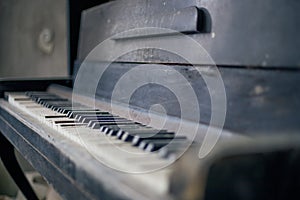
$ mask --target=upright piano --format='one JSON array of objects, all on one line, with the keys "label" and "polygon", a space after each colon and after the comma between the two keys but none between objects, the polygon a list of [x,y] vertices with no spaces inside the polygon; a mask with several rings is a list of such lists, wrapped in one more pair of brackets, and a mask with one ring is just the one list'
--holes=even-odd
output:
[{"label": "upright piano", "polygon": [[64,199],[182,199],[186,200],[201,199],[239,199],[243,200],[262,199],[299,199],[300,173],[300,139],[299,135],[300,125],[300,41],[299,37],[300,23],[300,2],[296,0],[226,0],[222,1],[208,0],[116,0],[93,7],[82,12],[77,58],[68,79],[20,79],[0,81],[0,123],[1,159],[27,199],[37,199],[16,161],[14,154],[14,148],[27,160]]}]

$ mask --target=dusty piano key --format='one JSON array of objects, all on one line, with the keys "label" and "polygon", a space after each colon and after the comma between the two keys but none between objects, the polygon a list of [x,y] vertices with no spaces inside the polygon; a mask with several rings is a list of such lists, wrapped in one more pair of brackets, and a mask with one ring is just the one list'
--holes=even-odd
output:
[{"label": "dusty piano key", "polygon": [[121,140],[128,142],[131,142],[133,140],[134,136],[139,135],[141,136],[144,135],[146,136],[147,134],[148,136],[153,135],[153,136],[156,135],[167,134],[167,131],[165,130],[157,130],[150,128],[146,128],[148,129],[140,130],[135,129],[133,130],[126,130],[126,132],[122,135]]},{"label": "dusty piano key", "polygon": [[93,111],[96,110],[85,106],[80,106],[74,107],[76,106],[71,106],[69,107],[65,106],[60,108],[62,109],[60,110],[64,111],[68,111],[66,112],[73,111]]},{"label": "dusty piano key", "polygon": [[51,109],[51,107],[58,106],[72,106],[72,103],[69,101],[58,101],[54,102],[45,102],[40,104],[47,108]]},{"label": "dusty piano key", "polygon": [[77,114],[78,115],[83,114],[81,115],[88,114],[92,114],[90,115],[94,114],[95,115],[97,113],[102,112],[98,109],[89,109],[87,110],[70,110],[67,114],[68,117],[72,117],[75,118]]},{"label": "dusty piano key", "polygon": [[48,108],[50,109],[57,112],[64,114],[67,114],[70,110],[63,109],[66,107],[71,107],[75,108],[78,107],[82,107],[81,104],[73,104],[72,102],[72,105],[68,104],[56,105],[52,105]]},{"label": "dusty piano key", "polygon": [[43,100],[50,100],[57,99],[61,99],[63,98],[56,95],[47,95],[45,96],[36,96],[36,100],[38,101]]},{"label": "dusty piano key", "polygon": [[[96,118],[98,119],[86,120],[81,120],[81,122],[86,121],[83,123],[88,123],[88,127],[94,127],[94,129],[99,128],[100,128],[100,125],[103,124],[110,123],[108,124],[112,123],[125,122],[125,123],[129,121],[123,118],[113,118],[109,119],[103,118]],[[75,120],[78,121],[80,120]]]},{"label": "dusty piano key", "polygon": [[46,120],[47,119],[60,118],[64,118],[67,116],[63,114],[56,114],[54,115],[48,115],[44,116]]},{"label": "dusty piano key", "polygon": [[57,108],[57,112],[63,113],[66,114],[73,112],[80,111],[94,111],[97,109],[92,109],[81,105],[77,105],[76,103],[76,106],[72,104],[72,106],[58,106]]},{"label": "dusty piano key", "polygon": [[67,100],[66,101],[56,100],[58,101],[52,100],[54,101],[43,101],[37,102],[42,105],[43,105],[43,106],[51,109],[52,107],[57,106],[67,105],[71,105],[71,102]]},{"label": "dusty piano key", "polygon": [[[93,120],[89,121],[88,125],[89,124],[92,124],[91,126],[95,128],[97,127],[95,126],[98,125],[105,125],[113,123],[117,123],[115,124],[121,123],[119,124],[123,123],[127,124],[128,123],[132,123],[132,121],[129,121],[125,119],[100,119],[96,120]],[[102,126],[98,127],[100,128]],[[96,124],[97,125],[93,125],[95,124]]]},{"label": "dusty piano key", "polygon": [[138,128],[142,126],[144,126],[144,125],[134,122],[131,124],[125,124],[109,125],[102,125],[99,130],[104,132],[105,133],[110,136],[116,135],[116,134],[120,129],[124,129],[129,130]]},{"label": "dusty piano key", "polygon": [[132,145],[135,146],[139,146],[140,142],[147,139],[150,140],[148,139],[152,140],[151,139],[155,140],[162,139],[173,139],[175,136],[176,135],[172,132],[167,132],[169,133],[154,134],[156,135],[150,134],[135,134],[132,140]]},{"label": "dusty piano key", "polygon": [[61,113],[66,114],[71,111],[79,111],[83,110],[90,111],[95,110],[84,106],[75,106],[71,105],[73,106],[60,106],[54,109],[58,112]]},{"label": "dusty piano key", "polygon": [[24,95],[30,96],[28,97],[34,96],[36,96],[41,95],[39,96],[46,95],[55,95],[45,91],[28,91],[24,93],[26,94]]},{"label": "dusty piano key", "polygon": [[81,126],[86,127],[86,124],[84,123],[78,123],[74,122],[76,123],[65,123],[59,124],[59,126],[64,127],[76,127]]},{"label": "dusty piano key", "polygon": [[54,124],[59,125],[60,124],[73,123],[78,123],[74,120],[70,120],[65,119],[61,120],[54,121],[53,120]]},{"label": "dusty piano key", "polygon": [[128,135],[136,133],[145,133],[154,134],[160,131],[153,129],[149,127],[139,127],[135,129],[125,130],[127,129],[121,129],[117,132],[116,136],[118,137],[116,138],[122,139],[122,138],[125,134],[125,139]]},{"label": "dusty piano key", "polygon": [[36,102],[41,104],[41,103],[45,102],[54,101],[68,101],[68,99],[63,98],[56,96],[53,96],[49,97],[40,97],[36,98],[35,102],[36,100]]},{"label": "dusty piano key", "polygon": [[[66,117],[64,118],[57,118],[52,120],[52,123],[55,125],[70,124],[79,124],[79,122],[77,122],[73,119],[71,119]],[[80,124],[82,124],[81,122]]]},{"label": "dusty piano key", "polygon": [[75,118],[77,114],[78,115],[85,115],[89,114],[91,115],[95,115],[103,113],[104,112],[99,110],[99,109],[96,109],[92,110],[87,110],[73,111],[69,111],[67,114],[68,118],[69,117]]},{"label": "dusty piano key", "polygon": [[65,102],[61,104],[52,104],[51,107],[48,108],[54,111],[58,112],[58,110],[64,107],[69,107],[73,105],[69,105],[71,104],[69,102],[65,103]]},{"label": "dusty piano key", "polygon": [[114,139],[98,133],[98,131],[95,131],[87,129],[87,130],[83,127],[63,127],[60,129],[64,129],[68,131],[72,134],[73,133],[78,134],[76,135],[80,136],[82,142],[89,146],[89,145],[93,145],[97,144],[101,145],[106,144],[108,145],[113,144],[122,144],[123,142],[119,140],[116,140]]},{"label": "dusty piano key", "polygon": [[55,104],[45,103],[40,105],[42,105],[47,108],[53,110],[53,109],[64,105],[67,106],[71,105],[71,103],[69,102],[67,102],[63,104],[57,104],[59,103]]},{"label": "dusty piano key", "polygon": [[33,106],[44,107],[40,105],[35,103],[36,102],[28,101],[30,102],[24,101],[20,102],[17,103],[20,105],[29,106]]},{"label": "dusty piano key", "polygon": [[93,120],[102,119],[113,119],[114,117],[118,117],[116,116],[112,116],[114,115],[103,113],[105,114],[97,115],[77,115],[75,118],[75,120],[80,121],[84,121],[88,122]]},{"label": "dusty piano key", "polygon": [[113,115],[107,112],[103,111],[98,111],[97,110],[98,114],[76,114],[74,118],[74,119],[78,120],[82,120],[84,118],[92,118],[103,117],[101,116],[107,117],[112,116],[112,117],[116,115]]},{"label": "dusty piano key", "polygon": [[32,99],[28,97],[18,97],[13,99],[15,100],[13,101],[29,101]]},{"label": "dusty piano key", "polygon": [[50,108],[55,107],[70,106],[81,106],[80,104],[76,103],[75,104],[68,100],[64,101],[64,100],[61,101],[59,100],[55,101],[49,101],[41,103],[41,105],[42,105],[46,106]]},{"label": "dusty piano key", "polygon": [[94,116],[94,117],[98,116],[111,115],[109,112],[98,110],[94,111],[76,111],[74,112],[73,110],[73,114],[74,118],[79,119],[81,117],[90,116]]},{"label": "dusty piano key", "polygon": [[133,124],[118,124],[114,126],[116,127],[105,128],[104,131],[108,136],[116,136],[117,138],[121,138],[123,134],[127,131],[129,131],[139,129],[148,129],[151,127],[147,127],[143,125],[136,122],[131,123]]},{"label": "dusty piano key", "polygon": [[66,124],[66,125],[61,126],[60,125],[59,130],[63,132],[68,136],[73,135],[78,142],[82,142],[89,146],[90,145],[95,145],[95,143],[108,144],[117,143],[121,143],[120,141],[112,140],[108,137],[99,133],[99,132],[85,127],[84,125],[70,125]]},{"label": "dusty piano key", "polygon": [[64,106],[69,106],[72,104],[68,103],[66,104],[57,105],[49,104],[46,105],[44,103],[43,106],[51,110],[54,110],[59,107]]},{"label": "dusty piano key", "polygon": [[94,120],[108,118],[106,119],[110,118],[114,118],[114,117],[118,118],[118,116],[115,116],[106,112],[101,113],[103,114],[91,115],[76,115],[74,119],[78,121],[84,121],[82,120],[90,121]]},{"label": "dusty piano key", "polygon": [[58,99],[56,100],[62,99],[61,97],[52,95],[50,97],[50,95],[48,96],[31,96],[30,98],[34,101],[38,103],[43,102],[41,101],[45,101],[49,100],[47,101]]},{"label": "dusty piano key", "polygon": [[48,115],[52,115],[54,113],[49,111],[51,110],[49,110],[43,107],[37,106],[26,106],[28,105],[24,106],[24,108],[25,108],[29,111],[33,113],[35,113],[35,115],[40,116]]},{"label": "dusty piano key", "polygon": [[97,120],[93,121],[93,120],[89,122],[87,126],[93,129],[100,129],[102,125],[113,125],[134,124],[134,122],[133,121],[125,120],[117,121],[119,120],[103,121],[101,122]]},{"label": "dusty piano key", "polygon": [[31,97],[36,97],[34,98],[39,97],[54,96],[58,96],[56,95],[51,93],[45,92],[26,92],[25,95]]},{"label": "dusty piano key", "polygon": [[85,124],[75,122],[73,123],[64,123],[58,124],[52,127],[56,128],[59,132],[60,131],[64,129],[62,128],[66,128],[73,127],[78,128],[83,126],[84,127],[87,125]]},{"label": "dusty piano key", "polygon": [[29,97],[33,100],[35,101],[39,98],[53,98],[51,97],[61,98],[59,96],[51,94],[46,94],[48,95],[44,94],[46,95],[30,95]]},{"label": "dusty piano key", "polygon": [[144,140],[140,143],[139,147],[140,149],[142,145],[143,146],[145,147],[141,149],[143,149],[148,152],[151,152],[156,151],[165,146],[169,144],[170,143],[172,143],[172,145],[180,144],[186,142],[187,142],[187,138],[184,136],[179,136],[172,139],[154,140]]},{"label": "dusty piano key", "polygon": [[158,150],[158,153],[159,157],[166,159],[175,159],[179,153],[181,153],[185,150],[187,149],[190,144],[187,142],[181,142],[183,143],[172,144],[172,143],[163,147]]},{"label": "dusty piano key", "polygon": [[148,149],[147,150],[148,151],[152,149],[157,149],[162,148],[162,147],[167,145],[172,142],[172,143],[176,144],[179,143],[183,143],[187,141],[185,136],[178,136],[179,139],[176,137],[172,139],[161,139],[155,140],[149,139],[145,139],[142,141],[140,143],[138,147],[141,149],[142,149],[146,150],[149,144],[151,144],[150,148]]},{"label": "dusty piano key", "polygon": [[101,121],[99,122],[104,121],[125,121],[123,120],[124,118],[113,116],[111,116],[107,115],[109,116],[104,116],[93,118],[83,118],[80,120],[78,120],[84,123],[89,123],[91,121]]},{"label": "dusty piano key", "polygon": [[77,117],[77,120],[75,117],[76,120],[81,121],[85,121],[90,122],[90,121],[94,122],[111,121],[128,121],[130,120],[117,116],[116,116],[109,114],[104,113],[104,114],[92,117],[87,117],[83,116]]}]

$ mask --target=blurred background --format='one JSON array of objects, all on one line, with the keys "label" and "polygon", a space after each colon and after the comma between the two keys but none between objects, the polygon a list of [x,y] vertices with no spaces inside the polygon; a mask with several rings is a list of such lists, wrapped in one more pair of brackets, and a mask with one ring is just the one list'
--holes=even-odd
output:
[{"label": "blurred background", "polygon": [[[77,53],[77,47],[79,32],[81,11],[105,1],[97,0],[85,0],[87,1],[69,0],[0,0],[0,79],[31,78],[58,77],[66,77],[71,73],[70,70]],[[58,195],[42,179],[36,171],[16,152],[18,158],[21,165],[27,176],[36,189],[40,199],[59,199]],[[2,164],[0,159],[0,199],[24,199],[24,198]]]},{"label": "blurred background", "polygon": [[0,0],[0,41],[1,45],[0,52],[0,78],[15,77],[33,77],[66,76],[68,75],[67,44],[67,0]]}]

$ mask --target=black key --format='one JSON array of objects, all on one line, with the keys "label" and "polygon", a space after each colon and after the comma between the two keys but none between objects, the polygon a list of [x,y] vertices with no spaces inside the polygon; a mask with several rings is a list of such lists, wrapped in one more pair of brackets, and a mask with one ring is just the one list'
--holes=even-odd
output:
[{"label": "black key", "polygon": [[183,137],[177,137],[172,140],[171,139],[168,143],[168,141],[164,141],[162,140],[161,142],[157,140],[158,141],[153,141],[148,143],[146,147],[145,151],[150,152],[156,151],[172,142],[172,146],[173,145],[179,144],[178,145],[186,142],[187,141],[186,137],[182,136]]},{"label": "black key", "polygon": [[31,98],[14,98],[14,101],[27,101],[31,100]]},{"label": "black key", "polygon": [[71,121],[65,120],[57,120],[59,121],[54,121],[55,124],[59,124],[72,123],[77,123],[73,120],[69,120]]},{"label": "black key", "polygon": [[121,129],[126,130],[130,130],[135,129],[141,127],[145,127],[144,125],[136,123],[132,123],[134,124],[125,124],[109,125],[104,125],[100,127],[100,131],[102,131],[106,133],[107,135],[112,136],[116,135],[117,132]]},{"label": "black key", "polygon": [[49,104],[53,103],[54,104],[57,102],[63,102],[61,103],[70,102],[68,99],[65,99],[56,97],[56,98],[47,99],[47,98],[42,99],[38,98],[36,101],[37,103],[42,104],[43,104],[43,105],[48,103]]},{"label": "black key", "polygon": [[94,110],[90,111],[83,111],[85,110],[79,111],[69,111],[67,114],[67,116],[71,118],[75,118],[76,115],[85,115],[90,114],[90,115],[94,114],[95,115],[105,113],[97,109]]},{"label": "black key", "polygon": [[[119,119],[115,118],[117,119],[104,119],[90,120],[88,123],[90,128],[91,127],[100,128],[102,124],[103,125],[114,125],[112,124],[111,123],[117,124],[120,123],[125,124],[123,123],[127,124],[125,123],[129,123],[133,122],[126,119]],[[110,124],[105,124],[108,123]]]},{"label": "black key", "polygon": [[67,107],[71,108],[70,107],[74,109],[75,108],[79,107],[81,108],[85,107],[83,105],[79,103],[75,103],[70,101],[65,101],[67,102],[61,101],[63,102],[56,102],[58,103],[54,102],[51,102],[51,104],[53,107],[62,108]]},{"label": "black key", "polygon": [[120,117],[110,116],[101,116],[103,117],[89,118],[82,118],[82,120],[78,120],[84,123],[87,123],[94,120],[95,121],[101,121],[99,122],[106,121],[129,121],[125,119]]},{"label": "black key", "polygon": [[109,121],[103,122],[95,121],[91,121],[88,123],[88,127],[90,127],[94,129],[99,129],[102,127],[100,126],[107,125],[128,125],[135,124],[134,122],[130,121]]},{"label": "black key", "polygon": [[[132,121],[129,121],[125,119],[118,120],[116,119],[111,120],[109,119],[105,120],[107,119],[99,119],[95,121],[90,121],[89,124],[94,124],[91,126],[95,128],[93,129],[96,129],[97,124],[99,126],[98,129],[101,128],[101,125],[108,125],[112,123],[118,124],[121,123],[119,124],[124,123],[122,124],[126,123],[124,124],[132,123]],[[94,125],[95,123],[96,125]]]},{"label": "black key", "polygon": [[103,114],[93,115],[76,115],[74,119],[78,121],[82,121],[86,119],[87,120],[91,121],[94,120],[106,118],[112,118],[116,117],[117,118],[121,118],[117,116],[114,116],[106,112],[103,112]]},{"label": "black key", "polygon": [[167,133],[153,135],[143,134],[137,134],[133,137],[132,141],[132,145],[135,146],[139,146],[140,142],[147,139],[151,139],[155,140],[162,139],[173,139],[175,136],[175,134],[171,132]]},{"label": "black key", "polygon": [[[141,129],[150,128],[148,127],[147,127],[141,124],[134,122],[131,124],[118,124],[110,127],[105,127],[106,126],[104,125],[105,129],[104,127],[104,131],[108,136],[117,136],[120,130],[121,130],[123,134],[125,131],[129,131],[137,129]],[[101,130],[102,127],[99,129]],[[120,137],[119,135],[118,137]]]},{"label": "black key", "polygon": [[43,96],[48,95],[55,95],[44,91],[28,91],[24,93],[26,94],[24,95],[31,96],[29,97],[34,96],[42,96],[45,95]]},{"label": "black key", "polygon": [[44,95],[40,94],[42,95],[36,95],[32,94],[30,95],[26,95],[28,96],[33,100],[37,100],[39,98],[45,98],[50,97],[48,98],[54,97],[59,98],[59,96],[52,94],[42,94]]},{"label": "black key", "polygon": [[[73,107],[77,107],[82,105],[80,104],[71,104],[73,105],[69,104],[65,104],[57,105],[51,104],[53,105],[49,106],[49,108],[55,111],[64,107],[71,107],[72,106]],[[65,113],[64,113],[62,114],[67,114]]]},{"label": "black key", "polygon": [[66,124],[62,124],[59,126],[64,127],[69,127],[82,126],[86,126],[86,124],[82,123],[68,123]]},{"label": "black key", "polygon": [[40,97],[35,100],[36,102],[41,104],[45,102],[49,102],[60,101],[68,101],[68,99],[66,99],[58,97]]},{"label": "black key", "polygon": [[60,118],[63,118],[67,116],[63,115],[53,115],[51,116],[50,114],[49,116],[45,116],[45,119]]},{"label": "black key", "polygon": [[164,139],[156,140],[146,139],[140,142],[139,148],[143,149],[149,152],[152,152],[157,150],[167,145],[172,142],[173,143],[181,143],[186,142],[186,137],[184,136],[179,136],[172,139]]},{"label": "black key", "polygon": [[52,102],[51,104],[49,103],[43,103],[40,105],[47,106],[50,108],[50,106],[52,110],[55,108],[59,108],[69,106],[67,107],[73,106],[72,103],[73,102],[68,101],[65,101],[61,102]]},{"label": "black key", "polygon": [[90,116],[94,116],[94,117],[98,116],[111,115],[110,113],[105,111],[100,111],[100,110],[95,112],[91,111],[86,111],[86,113],[78,113],[76,112],[80,112],[82,111],[78,111],[74,112],[74,115],[73,115],[75,119],[79,119],[79,117]]},{"label": "black key", "polygon": [[128,130],[123,130],[123,129],[118,131],[117,133],[117,137],[118,139],[122,139],[124,136],[124,140],[128,137],[129,137],[135,134],[142,133],[146,133],[153,134],[153,135],[159,132],[161,131],[159,131],[151,128],[145,127],[140,127],[140,128]]},{"label": "black key", "polygon": [[92,111],[95,109],[90,109],[90,110],[87,108],[83,107],[67,106],[60,106],[59,108],[58,106],[57,112],[59,112],[65,114],[66,114],[71,111],[81,111],[83,110],[88,111]]},{"label": "black key", "polygon": [[72,106],[72,102],[68,101],[55,101],[51,102],[52,101],[48,102],[41,103],[41,105],[43,105],[45,107],[50,108],[54,107],[67,106]]},{"label": "black key", "polygon": [[[35,93],[35,91],[27,91],[26,90],[25,95],[30,97],[31,95]],[[44,95],[46,92],[43,92]],[[38,93],[40,93],[39,91]],[[49,94],[48,92],[47,94]]]},{"label": "black key", "polygon": [[34,101],[38,102],[43,101],[59,99],[63,99],[61,97],[54,95],[45,95],[41,96],[31,96],[30,98]]},{"label": "black key", "polygon": [[69,106],[72,104],[70,102],[67,102],[63,103],[59,103],[61,104],[55,103],[42,103],[41,105],[45,107],[54,110],[52,109],[57,108],[63,106]]},{"label": "black key", "polygon": [[156,130],[149,128],[151,129],[147,129],[139,131],[133,130],[127,131],[122,135],[121,140],[128,142],[131,142],[136,135],[138,135],[142,136],[143,135],[147,137],[148,135],[148,137],[152,135],[152,136],[157,135],[165,134],[169,133],[165,130]]}]

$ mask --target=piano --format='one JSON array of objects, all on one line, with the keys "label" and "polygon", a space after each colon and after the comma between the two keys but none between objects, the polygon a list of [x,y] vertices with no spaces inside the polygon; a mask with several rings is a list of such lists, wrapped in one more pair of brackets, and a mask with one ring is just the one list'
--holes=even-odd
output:
[{"label": "piano", "polygon": [[279,0],[229,0],[223,1],[177,0],[129,1],[115,0],[82,11],[77,57],[69,77],[64,79],[20,79],[0,81],[0,130],[1,158],[7,169],[27,199],[38,199],[17,163],[14,153],[15,148],[27,160],[64,199],[182,199],[186,200],[203,199],[298,199],[300,182],[300,136],[300,108],[299,99],[300,95],[299,14],[300,2],[293,0],[286,2]]}]

